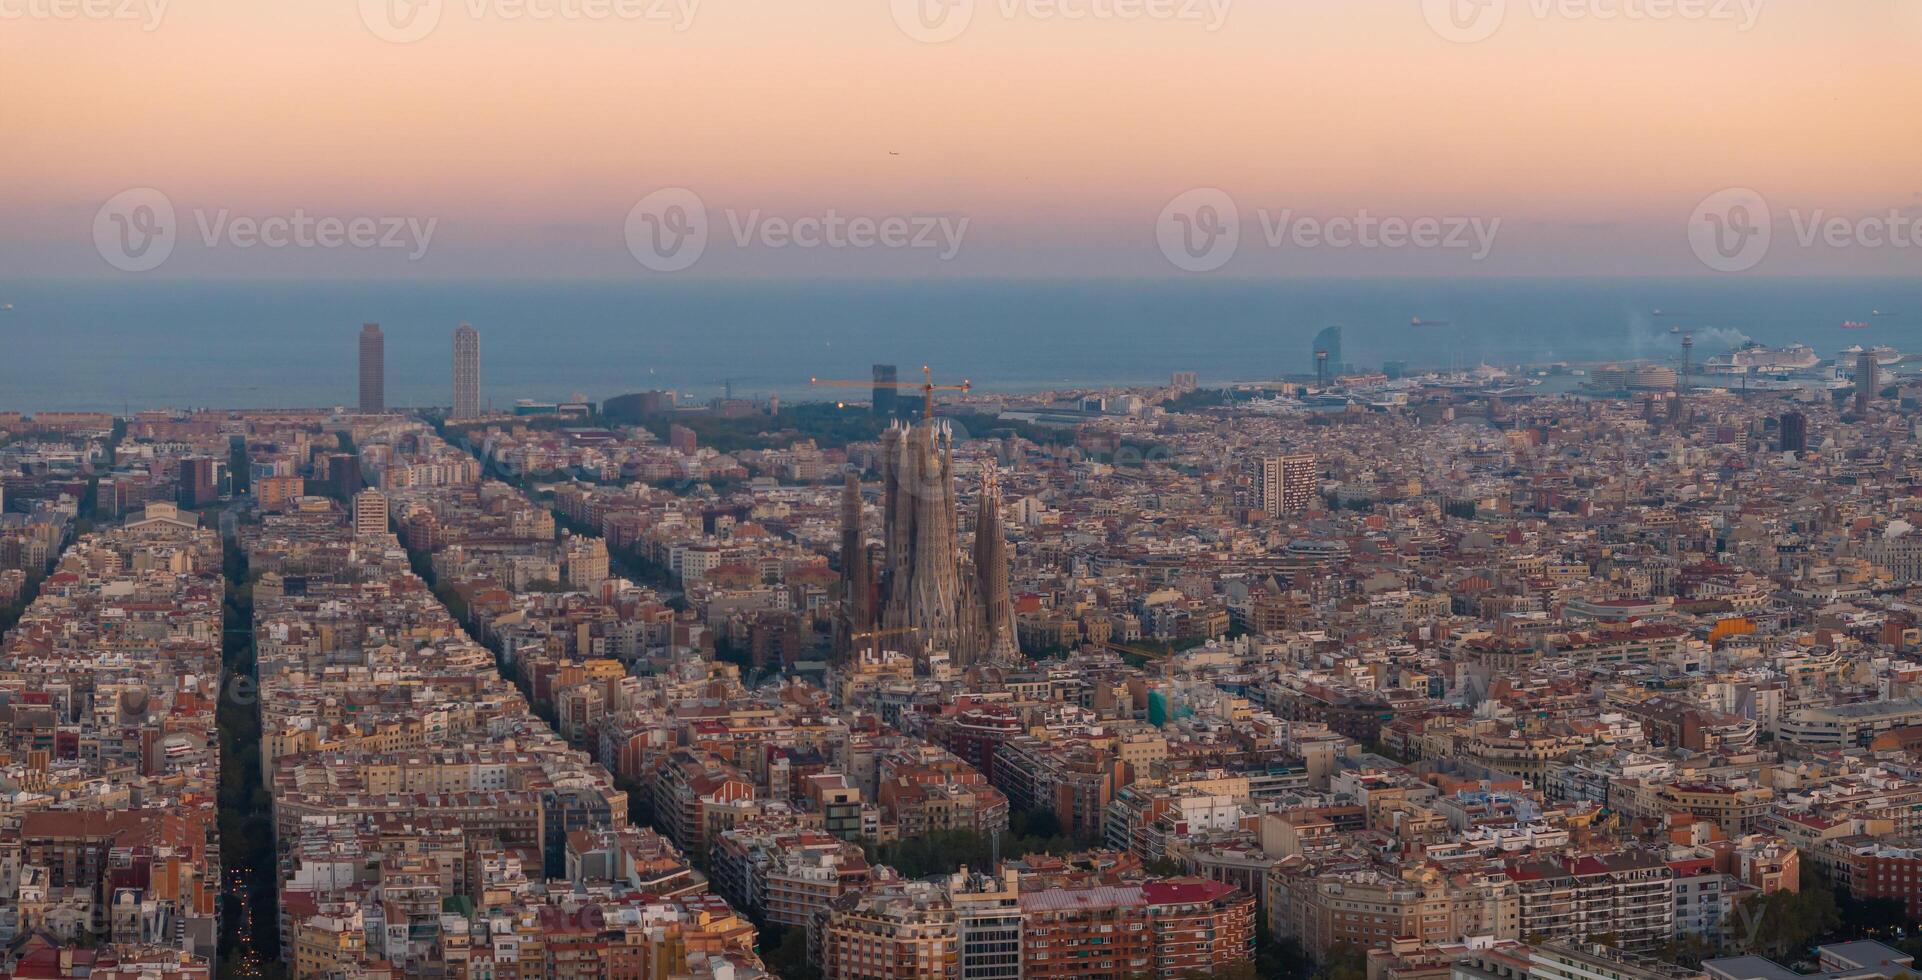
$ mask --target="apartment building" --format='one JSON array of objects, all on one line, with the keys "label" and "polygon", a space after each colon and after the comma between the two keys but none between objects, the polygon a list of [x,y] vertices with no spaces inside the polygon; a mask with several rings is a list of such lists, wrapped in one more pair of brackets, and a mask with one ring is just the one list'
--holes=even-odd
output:
[{"label": "apartment building", "polygon": [[1674,936],[1674,870],[1653,854],[1630,849],[1611,853],[1571,856],[1555,860],[1532,858],[1510,863],[1507,873],[1517,884],[1520,900],[1520,937],[1571,937],[1584,940],[1591,936],[1612,935],[1619,948],[1634,951],[1653,950]]}]

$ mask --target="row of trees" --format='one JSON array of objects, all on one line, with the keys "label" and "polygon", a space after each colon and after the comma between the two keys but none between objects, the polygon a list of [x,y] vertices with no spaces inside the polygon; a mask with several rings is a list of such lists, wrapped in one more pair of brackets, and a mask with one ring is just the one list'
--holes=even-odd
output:
[{"label": "row of trees", "polygon": [[1661,952],[1661,958],[1697,968],[1703,960],[1732,955],[1760,955],[1790,964],[1808,957],[1814,947],[1833,943],[1869,939],[1887,943],[1913,955],[1922,954],[1922,937],[1910,935],[1914,925],[1903,901],[1885,898],[1860,899],[1832,888],[1810,864],[1804,863],[1799,892],[1782,891],[1747,899],[1724,924],[1719,941],[1697,935],[1672,941]]},{"label": "row of trees", "polygon": [[0,607],[0,635],[10,631],[23,617],[26,610],[38,595],[40,584],[44,576],[40,575],[37,570],[29,570],[26,585],[15,602]]},{"label": "row of trees", "polygon": [[[966,830],[944,830],[883,844],[863,840],[862,845],[870,864],[887,864],[906,878],[914,879],[953,872],[961,864],[978,870],[994,867],[995,842],[991,837]],[[1010,829],[999,841],[999,855],[1004,858],[1016,858],[1028,854],[1067,855],[1096,846],[1096,842],[1068,835],[1053,814],[1045,811],[1016,811],[1010,815]]]},{"label": "row of trees", "polygon": [[[229,538],[224,545],[223,670],[226,678],[216,707],[220,757],[218,828],[225,874],[223,881],[223,916],[219,958],[220,977],[278,978],[284,975],[284,965],[279,961],[278,878],[271,821],[271,798],[264,785],[260,752],[261,725],[258,698],[250,695],[257,689],[256,653],[252,632],[252,575],[238,542]],[[248,684],[239,684],[233,678],[247,678]]]},{"label": "row of trees", "polygon": [[1763,898],[1752,899],[1735,917],[1732,930],[1738,934],[1724,946],[1730,953],[1755,953],[1786,961],[1807,958],[1814,947],[1846,941],[1874,940],[1894,947],[1912,956],[1922,957],[1922,936],[1904,901],[1893,898],[1855,898],[1845,890],[1833,890],[1820,876],[1805,870],[1803,887],[1799,893],[1778,892]]}]

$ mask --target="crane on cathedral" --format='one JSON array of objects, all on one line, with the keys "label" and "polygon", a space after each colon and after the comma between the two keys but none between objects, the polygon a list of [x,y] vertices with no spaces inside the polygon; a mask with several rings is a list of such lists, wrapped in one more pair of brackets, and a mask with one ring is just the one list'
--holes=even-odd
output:
[{"label": "crane on cathedral", "polygon": [[[923,395],[924,413],[919,425],[892,424],[881,436],[880,468],[882,481],[883,541],[879,567],[869,565],[858,475],[850,474],[843,494],[842,533],[844,604],[842,654],[856,653],[861,635],[872,629],[899,630],[917,661],[939,652],[960,668],[984,662],[1010,662],[1021,655],[1010,596],[1010,561],[1002,521],[1000,487],[991,463],[984,467],[973,548],[966,553],[960,547],[951,427],[932,416],[935,391],[971,391],[971,382],[937,386],[930,368],[924,366],[924,382],[917,386],[883,382],[879,388],[919,388]],[[815,380],[816,386],[867,387],[869,382]]]},{"label": "crane on cathedral", "polygon": [[972,390],[972,383],[965,379],[958,384],[934,384],[931,366],[923,365],[924,380],[919,383],[895,381],[865,381],[811,378],[811,385],[825,387],[856,388],[922,392],[924,406],[921,418],[930,420],[933,416],[934,397],[936,392],[956,392],[965,393]]}]

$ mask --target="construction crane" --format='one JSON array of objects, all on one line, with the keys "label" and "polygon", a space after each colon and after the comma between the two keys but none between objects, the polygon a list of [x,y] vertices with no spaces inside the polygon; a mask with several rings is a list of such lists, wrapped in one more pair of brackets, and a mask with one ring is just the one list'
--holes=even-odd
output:
[{"label": "construction crane", "polygon": [[934,393],[940,391],[968,392],[972,390],[971,381],[964,380],[956,385],[937,385],[933,383],[931,367],[923,365],[924,379],[922,383],[903,382],[832,380],[811,378],[811,384],[817,386],[853,388],[888,389],[899,391],[920,391],[924,398],[923,418],[932,418]]},{"label": "construction crane", "polygon": [[921,631],[919,627],[906,627],[904,628],[881,629],[858,632],[849,634],[850,649],[858,645],[857,641],[866,640],[877,641],[870,644],[869,651],[878,658],[879,646],[878,640],[883,637],[913,634]]}]

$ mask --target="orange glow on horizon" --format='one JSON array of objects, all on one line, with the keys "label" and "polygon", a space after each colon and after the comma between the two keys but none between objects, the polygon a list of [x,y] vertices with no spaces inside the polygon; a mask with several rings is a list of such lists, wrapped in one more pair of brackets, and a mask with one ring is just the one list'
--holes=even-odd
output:
[{"label": "orange glow on horizon", "polygon": [[255,213],[435,214],[449,247],[506,254],[518,249],[619,249],[621,221],[638,198],[659,187],[694,187],[711,207],[776,213],[954,213],[972,217],[971,246],[1047,256],[1059,274],[1103,271],[1102,249],[1152,240],[1148,224],[1169,197],[1192,187],[1222,187],[1245,206],[1312,213],[1491,214],[1543,249],[1603,268],[1637,259],[1641,235],[1663,234],[1709,191],[1755,186],[1773,199],[1839,214],[1922,206],[1922,136],[1912,124],[1922,85],[1909,66],[1922,12],[1896,0],[1770,0],[1748,31],[1727,23],[1541,18],[1530,0],[1513,0],[1502,30],[1475,44],[1446,41],[1425,23],[1418,0],[1237,0],[1218,31],[1200,23],[1067,21],[1030,14],[1020,0],[981,0],[965,34],[937,45],[907,37],[881,0],[849,0],[820,9],[745,0],[696,2],[685,31],[663,22],[519,21],[476,10],[501,0],[445,0],[439,25],[425,40],[399,45],[373,35],[351,2],[307,4],[171,0],[158,27],[27,18],[0,21],[0,91],[6,91],[9,151],[0,155],[0,247],[31,258],[37,245],[76,241],[100,202],[129,187],[158,187],[183,205]]}]

